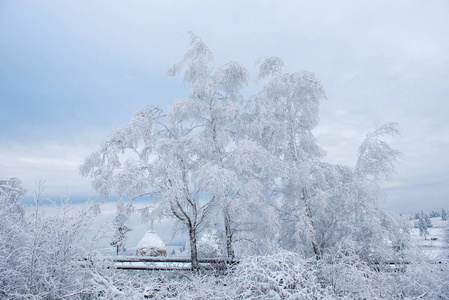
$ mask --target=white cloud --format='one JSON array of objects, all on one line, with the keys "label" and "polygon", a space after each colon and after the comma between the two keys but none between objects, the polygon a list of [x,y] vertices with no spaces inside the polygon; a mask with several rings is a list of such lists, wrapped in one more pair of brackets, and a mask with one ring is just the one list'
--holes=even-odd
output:
[{"label": "white cloud", "polygon": [[79,176],[79,167],[86,157],[92,150],[84,145],[58,144],[51,143],[45,144],[36,143],[32,146],[25,146],[19,145],[1,148],[0,151],[0,178],[18,177],[22,182],[23,186],[28,190],[28,195],[31,195],[36,188],[39,181],[45,180],[45,193],[51,196],[58,196],[66,194],[66,187],[70,194],[74,195],[87,197],[94,194],[90,188],[90,179]]},{"label": "white cloud", "polygon": [[[388,121],[398,122],[404,130],[403,138],[392,141],[404,154],[398,169],[398,176],[391,186],[417,190],[416,195],[425,190],[415,183],[422,177],[440,182],[449,167],[445,151],[449,148],[449,125],[447,119],[449,87],[449,4],[445,1],[313,1],[172,1],[80,1],[62,4],[58,1],[44,1],[24,7],[11,2],[6,5],[0,23],[6,30],[0,30],[0,48],[15,67],[25,70],[30,62],[48,62],[43,70],[39,64],[34,71],[44,78],[51,88],[64,90],[63,96],[74,95],[86,106],[82,112],[75,105],[73,111],[66,110],[67,118],[85,114],[78,122],[83,122],[83,132],[72,126],[70,136],[56,139],[39,131],[41,137],[30,145],[17,140],[16,146],[6,145],[0,149],[0,177],[18,176],[31,191],[37,180],[47,179],[47,193],[64,194],[66,185],[74,193],[96,194],[90,190],[89,179],[79,178],[78,167],[86,156],[115,128],[124,124],[124,112],[138,110],[143,103],[165,107],[172,101],[174,86],[160,82],[179,82],[179,94],[183,92],[180,78],[168,79],[164,77],[166,68],[181,58],[186,46],[185,31],[192,30],[208,43],[219,65],[231,59],[242,61],[250,70],[259,56],[278,55],[286,62],[286,72],[308,69],[315,72],[325,86],[329,100],[322,104],[321,123],[315,132],[319,142],[328,153],[327,161],[354,166],[356,159],[357,149],[367,132]],[[394,191],[397,199],[415,197],[407,192]],[[105,123],[101,134],[91,135],[90,129]],[[67,75],[68,81],[59,83],[62,74]],[[444,190],[442,182],[434,191]],[[30,48],[26,42],[31,39],[34,44]],[[128,69],[111,66],[134,66]],[[46,75],[47,67],[55,72]],[[51,104],[66,103],[59,99]],[[103,104],[91,105],[90,101]]]}]

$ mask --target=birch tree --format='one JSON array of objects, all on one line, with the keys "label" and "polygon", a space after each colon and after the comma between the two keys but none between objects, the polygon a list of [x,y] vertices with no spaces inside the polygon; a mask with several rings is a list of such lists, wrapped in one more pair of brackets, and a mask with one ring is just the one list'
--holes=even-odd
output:
[{"label": "birch tree", "polygon": [[272,187],[272,203],[278,208],[281,231],[279,241],[281,246],[289,250],[311,252],[316,258],[320,258],[324,250],[328,251],[335,247],[353,247],[352,243],[362,245],[367,257],[377,251],[383,251],[388,247],[382,240],[382,235],[388,236],[391,243],[393,239],[403,239],[397,234],[401,229],[397,220],[390,215],[377,202],[384,197],[379,185],[381,181],[391,179],[399,153],[381,138],[387,135],[395,136],[399,134],[398,124],[388,123],[369,133],[360,147],[355,168],[323,163],[322,158],[325,153],[318,145],[311,131],[317,126],[320,101],[326,98],[323,87],[313,73],[302,71],[291,74],[282,73],[283,61],[275,56],[259,60],[259,80],[269,77],[261,92],[252,98],[248,106],[250,110],[247,119],[250,126],[247,134],[262,145],[277,158],[284,171],[280,174],[271,174],[277,177]]},{"label": "birch tree", "polygon": [[306,238],[316,257],[320,257],[320,252],[313,223],[313,213],[311,206],[310,181],[312,170],[324,153],[318,145],[311,131],[318,123],[319,104],[325,97],[324,88],[312,72],[302,71],[290,74],[282,73],[283,61],[276,57],[269,57],[260,60],[259,80],[271,76],[263,88],[252,100],[250,104],[253,113],[252,120],[252,135],[277,158],[284,171],[279,177],[278,185],[274,187],[277,197],[277,205],[282,223],[281,227],[283,231],[280,241],[283,247],[293,250],[297,245],[297,239],[301,236]]},{"label": "birch tree", "polygon": [[[214,198],[200,200],[203,194],[193,174],[198,171],[200,159],[193,150],[195,145],[195,139],[190,135],[192,128],[184,126],[181,122],[171,121],[166,124],[161,110],[156,108],[145,108],[135,113],[129,124],[119,129],[109,137],[99,150],[94,152],[86,158],[80,169],[82,176],[91,176],[93,187],[106,198],[111,191],[126,196],[132,200],[137,198],[147,196],[156,201],[158,205],[151,213],[152,218],[165,216],[172,217],[181,222],[188,233],[191,251],[192,267],[198,270],[197,245],[197,234]],[[147,213],[148,208],[142,210]]]},{"label": "birch tree", "polygon": [[215,200],[214,196],[209,195],[204,193],[196,177],[197,172],[200,167],[201,158],[196,155],[192,149],[194,149],[195,140],[188,135],[191,129],[183,127],[180,122],[169,129],[165,138],[161,138],[157,150],[157,157],[152,165],[153,169],[152,175],[153,179],[154,194],[160,197],[161,202],[159,209],[162,215],[171,215],[178,219],[186,228],[189,236],[190,249],[193,269],[198,269],[198,262],[197,258],[198,254],[197,245],[198,235],[200,228],[204,223],[205,218],[213,205]]},{"label": "birch tree", "polygon": [[[191,124],[195,129],[191,134],[195,142],[195,150],[200,160],[200,164],[196,174],[199,186],[203,192],[215,199],[215,208],[220,211],[221,217],[215,217],[214,223],[221,219],[224,226],[223,230],[218,230],[224,234],[226,253],[231,260],[235,256],[234,242],[236,230],[240,224],[238,214],[243,210],[235,208],[243,204],[240,197],[254,185],[258,185],[254,175],[251,179],[243,174],[255,171],[253,162],[248,163],[242,156],[254,155],[261,159],[255,164],[263,165],[264,158],[259,157],[263,149],[247,140],[240,140],[239,123],[241,106],[244,102],[239,92],[248,82],[249,73],[239,62],[232,61],[219,68],[214,69],[209,66],[212,59],[212,53],[204,42],[197,36],[191,33],[189,35],[190,41],[189,48],[181,61],[175,64],[169,69],[168,74],[175,75],[182,71],[184,72],[184,81],[192,86],[188,97],[176,100],[170,107],[168,113],[168,119],[172,122],[182,122]],[[246,193],[246,202],[259,193],[251,193],[251,197]],[[240,149],[245,149],[245,154]]]}]

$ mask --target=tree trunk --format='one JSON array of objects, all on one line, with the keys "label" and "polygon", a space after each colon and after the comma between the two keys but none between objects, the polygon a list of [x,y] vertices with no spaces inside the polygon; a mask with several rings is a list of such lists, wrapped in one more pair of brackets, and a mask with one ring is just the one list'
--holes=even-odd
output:
[{"label": "tree trunk", "polygon": [[198,260],[197,245],[196,231],[194,228],[190,228],[189,231],[190,243],[191,257],[191,261],[192,269],[196,272],[199,268]]},{"label": "tree trunk", "polygon": [[229,257],[232,261],[234,258],[234,251],[232,245],[232,239],[231,220],[227,207],[225,208],[224,209],[224,219],[225,225],[226,241],[227,253],[228,259]]},{"label": "tree trunk", "polygon": [[[226,241],[226,245],[227,257],[233,261],[234,256],[234,252],[232,242],[231,215],[230,217],[228,206],[228,199],[225,195],[223,199],[224,203],[224,210],[223,208],[224,217]],[[217,141],[217,135],[216,122],[212,112],[212,107],[209,107],[210,117],[211,115],[212,137],[214,148],[213,152],[217,157],[217,162],[219,162],[220,166],[223,167],[223,156]]]},{"label": "tree trunk", "polygon": [[315,229],[313,224],[312,215],[309,202],[308,202],[306,189],[304,187],[302,190],[302,196],[306,210],[306,214],[307,216],[310,228],[310,236],[312,247],[316,258],[318,261],[321,257],[321,255],[320,251],[316,238],[316,234]]}]

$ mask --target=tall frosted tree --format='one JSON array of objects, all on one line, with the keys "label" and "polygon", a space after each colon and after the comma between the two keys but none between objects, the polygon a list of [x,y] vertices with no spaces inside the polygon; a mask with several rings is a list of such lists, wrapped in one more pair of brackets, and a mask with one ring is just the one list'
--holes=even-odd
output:
[{"label": "tall frosted tree", "polygon": [[[241,225],[238,216],[242,204],[242,195],[246,195],[245,202],[250,202],[248,190],[253,190],[258,181],[255,177],[249,178],[245,175],[254,171],[254,164],[262,165],[264,158],[260,157],[262,148],[247,140],[240,139],[240,111],[244,101],[239,92],[248,82],[248,72],[239,62],[232,61],[219,68],[214,69],[209,66],[212,59],[212,53],[204,42],[197,35],[189,33],[190,42],[188,50],[181,61],[173,65],[168,72],[172,76],[184,71],[184,82],[191,84],[191,91],[187,97],[176,100],[170,107],[168,111],[168,120],[173,123],[188,123],[193,129],[190,134],[195,142],[192,149],[200,159],[198,168],[195,175],[202,192],[214,199],[215,209],[220,217],[215,216],[213,223],[222,223],[223,229],[217,228],[218,232],[222,232],[225,240],[225,247],[227,256],[232,259],[235,254],[233,243],[237,226]],[[243,160],[250,154],[262,159],[258,162]],[[251,193],[252,198],[258,193]]]},{"label": "tall frosted tree", "polygon": [[320,251],[324,253],[333,253],[342,249],[351,249],[364,258],[370,260],[377,260],[394,255],[393,248],[402,249],[407,243],[405,224],[387,212],[382,206],[380,202],[385,196],[379,185],[382,181],[387,180],[393,175],[395,163],[400,153],[384,140],[385,135],[399,135],[399,127],[393,123],[388,123],[377,128],[368,134],[359,148],[356,166],[352,168],[347,166],[335,165],[324,163],[315,164],[310,175],[311,207],[313,214],[313,223]]},{"label": "tall frosted tree", "polygon": [[394,137],[400,135],[400,129],[397,123],[386,123],[369,132],[359,148],[357,161],[354,170],[354,178],[349,187],[349,195],[352,208],[352,216],[354,221],[352,239],[361,245],[366,256],[369,257],[374,253],[382,251],[387,247],[385,242],[389,240],[393,243],[397,240],[404,239],[400,232],[405,232],[404,226],[387,212],[378,201],[385,198],[385,195],[380,187],[381,182],[391,179],[395,172],[395,166],[400,156],[400,152],[392,147],[385,139],[387,136]]},{"label": "tall frosted tree", "polygon": [[278,178],[272,186],[272,203],[278,208],[280,224],[279,242],[282,248],[310,252],[320,259],[324,250],[354,244],[362,247],[365,257],[369,257],[377,244],[380,251],[387,247],[385,243],[379,243],[385,234],[392,240],[403,240],[399,233],[401,225],[379,205],[378,201],[384,197],[378,183],[390,178],[394,172],[394,165],[400,153],[381,138],[386,135],[399,135],[398,125],[391,123],[386,124],[369,133],[360,147],[356,167],[354,168],[323,163],[321,159],[325,153],[318,145],[311,131],[317,126],[320,101],[325,99],[324,89],[313,73],[302,71],[291,74],[283,74],[283,61],[276,57],[268,57],[259,61],[260,69],[259,79],[270,77],[259,94],[252,98],[249,104],[250,112],[246,118],[250,124],[248,134],[277,158],[279,166],[282,166],[283,172],[279,174],[271,173]]},{"label": "tall frosted tree", "polygon": [[86,158],[80,169],[82,175],[92,177],[93,186],[105,197],[112,191],[128,197],[132,200],[139,197],[148,196],[158,202],[157,208],[150,213],[152,217],[165,216],[172,217],[181,222],[188,233],[191,251],[192,267],[198,270],[197,243],[197,234],[213,202],[214,198],[206,199],[194,175],[198,170],[201,161],[194,151],[195,145],[195,140],[190,134],[193,129],[181,123],[171,120],[165,125],[163,112],[156,108],[145,108],[135,113],[129,124],[119,129],[96,151]]},{"label": "tall frosted tree", "polygon": [[312,185],[310,181],[313,170],[325,152],[318,146],[311,131],[318,123],[319,104],[325,97],[325,92],[320,82],[312,72],[302,71],[290,74],[282,73],[283,61],[276,57],[269,57],[261,60],[259,64],[260,68],[259,79],[270,77],[263,87],[262,91],[255,96],[249,104],[253,114],[249,118],[252,124],[251,135],[272,154],[277,158],[280,165],[284,171],[280,174],[277,183],[273,188],[275,191],[276,205],[280,213],[282,233],[280,240],[282,246],[292,250],[298,247],[298,240],[303,240],[310,245],[316,257],[320,257],[320,252],[313,223],[313,212],[311,206],[311,189]]}]

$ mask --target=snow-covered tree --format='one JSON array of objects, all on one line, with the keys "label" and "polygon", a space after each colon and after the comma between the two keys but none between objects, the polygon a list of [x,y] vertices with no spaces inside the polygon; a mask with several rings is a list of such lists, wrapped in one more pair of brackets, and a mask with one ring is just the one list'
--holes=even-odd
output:
[{"label": "snow-covered tree", "polygon": [[196,176],[202,189],[213,197],[216,203],[220,204],[223,216],[226,240],[227,255],[232,258],[234,254],[232,243],[232,234],[230,208],[230,200],[233,196],[236,181],[234,171],[228,168],[225,160],[228,155],[226,147],[234,140],[231,135],[235,128],[235,121],[239,113],[238,101],[239,97],[239,89],[246,84],[248,74],[244,67],[236,62],[232,62],[214,71],[209,65],[213,55],[205,43],[196,35],[190,33],[190,43],[189,48],[183,59],[171,67],[167,73],[174,75],[185,69],[184,74],[184,81],[193,87],[188,97],[177,100],[169,107],[168,115],[170,122],[190,122],[196,129],[192,134],[196,141],[195,150],[201,161]]},{"label": "snow-covered tree", "polygon": [[444,208],[442,208],[441,213],[441,218],[443,221],[447,220],[447,213]]},{"label": "snow-covered tree", "polygon": [[390,179],[394,173],[396,163],[400,155],[399,151],[391,147],[386,141],[382,140],[382,137],[389,136],[395,136],[400,135],[400,129],[397,123],[386,123],[368,134],[359,148],[358,157],[355,170],[358,177],[363,180],[371,179],[377,182]]},{"label": "snow-covered tree", "polygon": [[281,245],[287,249],[295,249],[298,245],[298,239],[310,244],[314,254],[319,257],[320,251],[313,222],[313,210],[311,204],[314,193],[311,191],[313,170],[319,163],[319,159],[324,155],[324,151],[318,146],[311,131],[318,123],[319,102],[325,98],[324,88],[312,72],[302,71],[291,74],[282,73],[283,61],[276,57],[268,57],[259,61],[260,70],[259,79],[271,76],[260,93],[251,99],[249,106],[252,114],[247,117],[251,124],[250,134],[252,139],[256,140],[278,159],[278,164],[283,171],[277,176],[279,180],[272,187],[275,191],[273,200],[280,214],[281,226],[282,230],[280,239]]},{"label": "snow-covered tree", "polygon": [[414,219],[419,219],[420,213],[419,211],[415,213]]},{"label": "snow-covered tree", "polygon": [[[241,141],[254,145],[260,154],[260,145],[265,152],[255,164],[262,164],[275,159],[277,168],[270,167],[265,169],[262,176],[258,178],[259,171],[248,169],[240,173],[235,170],[244,169],[245,164],[229,165],[229,157],[233,157],[233,148],[225,144],[221,147],[214,143],[214,127],[206,124],[215,124],[209,113],[214,108],[210,105],[216,95],[214,88],[213,72],[206,67],[211,57],[207,47],[194,36],[191,44],[199,49],[189,51],[185,59],[173,67],[172,71],[179,71],[183,65],[188,65],[185,77],[187,81],[193,84],[192,97],[180,100],[171,109],[174,116],[185,116],[183,120],[189,120],[200,126],[210,129],[204,131],[198,130],[202,139],[207,140],[212,137],[210,143],[215,157],[207,152],[209,148],[200,143],[202,150],[199,155],[213,166],[219,165],[232,172],[237,180],[227,185],[227,191],[232,194],[232,187],[241,185],[246,180],[257,183],[260,188],[258,201],[269,195],[271,199],[270,207],[278,211],[278,218],[273,218],[273,214],[268,213],[267,217],[272,225],[279,223],[277,240],[283,248],[302,251],[307,244],[317,258],[321,256],[321,249],[351,234],[355,238],[353,226],[363,221],[365,226],[374,230],[395,226],[394,218],[388,215],[377,203],[378,199],[383,197],[377,182],[391,177],[395,161],[399,153],[379,138],[384,134],[395,135],[399,132],[396,124],[387,124],[370,133],[360,148],[357,166],[354,170],[345,167],[323,164],[320,160],[324,153],[317,144],[311,132],[318,122],[319,101],[326,98],[322,86],[312,73],[305,71],[289,74],[282,74],[283,61],[275,57],[266,58],[260,61],[260,79],[271,76],[261,92],[251,99],[241,117],[244,126],[240,127],[239,139],[233,143],[238,146]],[[375,223],[368,224],[370,212],[376,214]],[[232,120],[228,120],[228,128],[234,128]],[[246,215],[248,223],[256,218]],[[250,174],[246,179],[237,174]],[[329,226],[335,226],[335,231],[328,230]],[[193,53],[201,53],[201,58],[196,57]],[[230,136],[225,134],[230,130],[222,132],[222,136]],[[197,72],[190,70],[196,65]],[[206,98],[206,104],[200,105]],[[341,208],[337,214],[336,207]],[[196,81],[191,79],[192,73]],[[242,154],[248,156],[248,151]],[[215,174],[208,169],[209,174]]]},{"label": "snow-covered tree", "polygon": [[430,219],[431,218],[441,217],[441,216],[440,212],[432,210],[429,215]]},{"label": "snow-covered tree", "polygon": [[419,232],[420,236],[422,236],[426,239],[427,239],[427,235],[429,235],[428,226],[429,228],[428,223],[426,219],[426,215],[421,211],[419,216],[418,223]]},{"label": "snow-covered tree", "polygon": [[111,192],[128,197],[132,200],[142,196],[148,195],[152,179],[150,166],[153,158],[151,155],[154,153],[156,145],[159,141],[159,138],[164,136],[164,127],[161,123],[164,116],[161,110],[156,108],[143,108],[134,114],[129,124],[118,129],[103,143],[98,151],[95,151],[88,156],[80,168],[81,175],[85,177],[90,176],[92,179],[92,186],[99,192],[103,199],[107,199]]},{"label": "snow-covered tree", "polygon": [[162,111],[156,108],[145,108],[135,113],[129,124],[117,130],[103,145],[100,150],[92,153],[85,161],[80,170],[82,175],[92,177],[93,186],[105,197],[112,191],[133,199],[147,195],[157,202],[158,206],[151,214],[152,218],[166,216],[173,217],[182,223],[188,234],[191,250],[192,265],[194,269],[198,268],[196,243],[199,227],[203,222],[211,206],[210,203],[214,201],[214,197],[206,198],[194,174],[199,171],[199,163],[198,154],[194,151],[196,140],[190,135],[192,128],[181,123],[171,120],[168,124],[164,124]]},{"label": "snow-covered tree", "polygon": [[424,217],[424,219],[426,223],[428,228],[434,227],[433,226],[433,225],[430,219],[428,214],[426,213],[422,213]]},{"label": "snow-covered tree", "polygon": [[188,234],[191,253],[192,265],[193,269],[198,269],[197,253],[197,246],[198,234],[215,200],[214,196],[205,193],[196,177],[201,162],[194,149],[195,139],[188,135],[191,129],[183,127],[181,123],[170,124],[166,137],[160,139],[157,149],[157,156],[152,164],[152,176],[153,180],[152,185],[153,189],[152,194],[161,200],[158,210],[159,214],[174,217],[183,224]]},{"label": "snow-covered tree", "polygon": [[389,248],[388,243],[403,242],[404,238],[400,232],[405,230],[399,222],[379,205],[378,200],[384,198],[378,183],[391,177],[394,172],[394,165],[400,153],[382,140],[382,136],[399,134],[398,126],[393,123],[386,124],[369,133],[360,147],[357,163],[354,169],[322,163],[320,159],[325,154],[316,143],[311,131],[318,122],[318,113],[319,101],[325,97],[323,89],[312,73],[300,72],[290,75],[281,73],[282,61],[277,58],[268,58],[261,62],[261,78],[268,73],[274,76],[251,102],[252,115],[247,117],[252,126],[249,131],[252,137],[278,157],[278,161],[284,171],[272,187],[273,200],[278,209],[281,222],[280,245],[288,250],[300,250],[311,249],[318,259],[324,250],[334,247],[346,247],[353,243],[358,244],[369,258],[373,253]]},{"label": "snow-covered tree", "polygon": [[[387,136],[395,136],[400,135],[400,129],[397,123],[387,123],[369,132],[359,148],[357,161],[354,171],[354,179],[352,185],[349,189],[349,195],[351,195],[352,216],[354,220],[354,227],[358,242],[363,244],[364,251],[367,256],[371,256],[380,251],[389,249],[388,243],[403,242],[406,231],[405,226],[396,218],[391,215],[380,205],[379,200],[384,199],[385,196],[379,185],[382,181],[389,180],[394,173],[395,164],[400,156],[400,152],[387,143],[383,138]],[[384,253],[384,257],[388,254]],[[382,259],[378,257],[375,259]]]},{"label": "snow-covered tree", "polygon": [[116,206],[116,215],[113,221],[112,226],[114,230],[114,235],[111,241],[110,240],[110,245],[113,246],[116,252],[116,255],[118,255],[120,250],[126,251],[126,242],[128,234],[132,229],[126,225],[129,218],[130,213],[129,208],[124,205],[123,198],[119,196]]},{"label": "snow-covered tree", "polygon": [[172,76],[184,70],[184,81],[192,86],[190,93],[187,97],[175,101],[168,110],[168,119],[172,122],[179,122],[190,123],[194,130],[190,133],[195,141],[194,150],[199,158],[199,167],[195,175],[203,192],[214,199],[214,218],[208,222],[215,227],[212,232],[217,233],[223,237],[227,256],[232,259],[235,254],[234,240],[243,238],[239,234],[244,235],[248,238],[246,231],[253,218],[249,218],[245,211],[244,206],[251,204],[254,210],[260,208],[260,192],[262,185],[260,180],[267,168],[269,157],[264,149],[252,141],[242,138],[240,132],[240,110],[244,103],[239,91],[248,83],[248,72],[239,62],[232,61],[219,68],[214,69],[209,66],[212,59],[212,53],[204,42],[197,35],[189,33],[190,41],[189,48],[182,60],[171,67],[168,73]]}]

